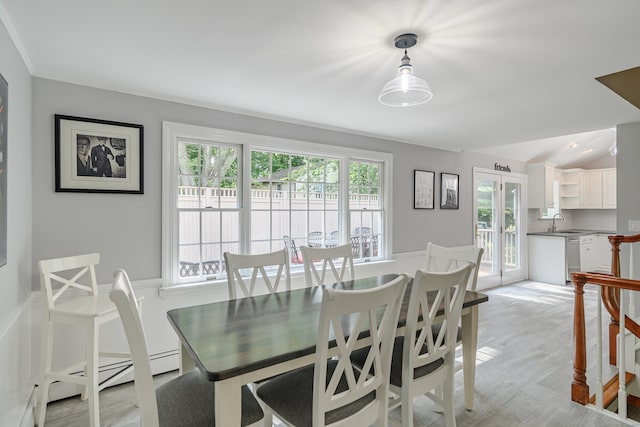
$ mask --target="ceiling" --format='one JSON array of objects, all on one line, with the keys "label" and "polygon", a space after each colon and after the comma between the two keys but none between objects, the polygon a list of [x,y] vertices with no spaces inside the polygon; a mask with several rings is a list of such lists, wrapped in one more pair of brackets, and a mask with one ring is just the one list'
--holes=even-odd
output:
[{"label": "ceiling", "polygon": [[[34,76],[282,120],[451,150],[474,151],[511,144],[615,127],[619,123],[640,121],[640,111],[594,78],[640,65],[640,2],[636,0],[517,0],[410,0],[330,0],[311,2],[296,0],[196,0],[172,1],[0,0],[0,15]],[[418,34],[418,45],[408,50],[416,74],[429,82],[435,96],[428,104],[396,109],[379,104],[376,97],[384,84],[395,76],[403,52],[393,46],[393,38],[406,31]],[[597,147],[602,156],[610,143]]]}]

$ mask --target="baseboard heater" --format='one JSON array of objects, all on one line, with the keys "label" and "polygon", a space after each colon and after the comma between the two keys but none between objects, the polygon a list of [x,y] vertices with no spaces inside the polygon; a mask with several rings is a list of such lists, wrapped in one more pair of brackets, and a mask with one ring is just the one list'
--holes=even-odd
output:
[{"label": "baseboard heater", "polygon": [[[152,374],[156,375],[177,370],[179,367],[179,349],[173,349],[167,351],[155,353],[150,355],[150,362]],[[53,401],[78,395],[82,392],[82,386],[74,384],[61,382],[53,382],[50,387],[49,396],[49,401]],[[116,376],[132,364],[132,359],[124,359],[116,362],[99,365],[99,377],[100,385]],[[113,386],[133,381],[133,372],[126,375],[114,382]],[[82,374],[81,370],[73,374]]]}]

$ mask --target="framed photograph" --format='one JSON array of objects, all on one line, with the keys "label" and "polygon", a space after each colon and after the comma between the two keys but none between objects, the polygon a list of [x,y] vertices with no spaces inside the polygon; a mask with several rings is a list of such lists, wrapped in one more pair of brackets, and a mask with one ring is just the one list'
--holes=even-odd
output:
[{"label": "framed photograph", "polygon": [[55,192],[123,193],[143,194],[143,125],[61,115],[55,115]]},{"label": "framed photograph", "polygon": [[440,208],[443,209],[459,209],[459,174],[443,173],[441,175],[441,185]]},{"label": "framed photograph", "polygon": [[7,188],[7,145],[8,139],[7,135],[8,115],[8,83],[1,74],[0,77],[0,266],[6,265],[7,261],[8,220],[7,215],[7,205],[8,201]]},{"label": "framed photograph", "polygon": [[414,170],[414,209],[434,209],[434,189],[435,173],[431,171]]}]

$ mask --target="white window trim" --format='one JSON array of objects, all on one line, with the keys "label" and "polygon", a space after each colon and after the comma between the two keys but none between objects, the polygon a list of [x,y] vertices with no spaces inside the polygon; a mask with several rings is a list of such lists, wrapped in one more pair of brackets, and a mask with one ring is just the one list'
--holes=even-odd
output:
[{"label": "white window trim", "polygon": [[[392,259],[392,226],[393,222],[392,197],[393,155],[389,153],[365,150],[347,147],[322,144],[298,140],[219,129],[210,127],[163,121],[162,126],[162,150],[163,155],[162,172],[162,287],[172,287],[177,284],[178,270],[173,260],[177,259],[177,241],[178,237],[176,201],[177,191],[174,178],[177,174],[177,140],[183,138],[221,142],[242,145],[243,160],[242,195],[243,193],[242,207],[248,206],[246,198],[250,197],[251,169],[245,166],[250,159],[251,150],[293,151],[302,155],[313,155],[324,154],[341,158],[341,173],[346,179],[344,183],[346,191],[342,191],[342,216],[343,230],[346,230],[345,223],[348,215],[348,180],[349,172],[348,165],[350,159],[378,161],[383,163],[383,208],[384,217],[382,235],[383,235],[384,259]],[[242,209],[241,222],[250,219],[250,212],[246,209]],[[205,283],[221,283],[227,280],[212,280]],[[244,233],[245,238],[250,238],[250,233]]]}]

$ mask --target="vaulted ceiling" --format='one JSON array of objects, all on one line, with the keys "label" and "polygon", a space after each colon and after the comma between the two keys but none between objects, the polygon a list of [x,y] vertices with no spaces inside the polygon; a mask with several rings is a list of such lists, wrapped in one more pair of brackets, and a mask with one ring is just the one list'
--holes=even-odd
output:
[{"label": "vaulted ceiling", "polygon": [[[198,0],[172,1],[0,0],[0,14],[34,76],[346,131],[439,148],[469,151],[613,127],[621,123],[640,121],[640,110],[595,80],[598,77],[640,65],[640,3],[636,0],[516,0],[398,0],[333,0],[310,2],[295,0]],[[418,45],[408,50],[416,74],[428,81],[435,95],[429,103],[409,108],[386,107],[376,100],[382,86],[395,76],[403,52],[393,46],[393,38],[404,31],[418,34]],[[598,149],[606,152],[609,142]]]}]

